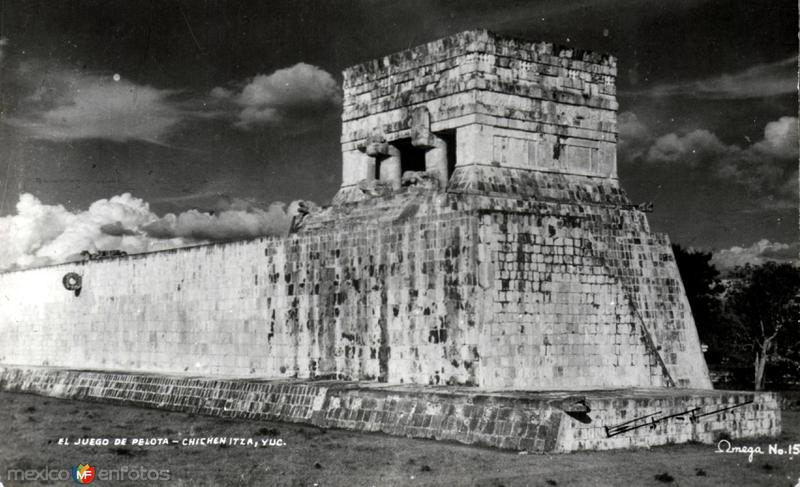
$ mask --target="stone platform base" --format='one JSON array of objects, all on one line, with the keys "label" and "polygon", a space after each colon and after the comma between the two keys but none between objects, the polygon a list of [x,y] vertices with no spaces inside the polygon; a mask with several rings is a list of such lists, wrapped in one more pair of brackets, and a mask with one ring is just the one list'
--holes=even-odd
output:
[{"label": "stone platform base", "polygon": [[392,435],[454,441],[467,444],[533,452],[561,452],[641,447],[694,441],[712,444],[720,439],[779,435],[782,427],[777,394],[769,393],[676,389],[647,389],[571,392],[481,391],[468,388],[408,386],[332,381],[267,381],[203,378],[43,368],[0,366],[0,389],[55,397],[148,407],[216,416],[310,424],[320,427],[384,433]]}]

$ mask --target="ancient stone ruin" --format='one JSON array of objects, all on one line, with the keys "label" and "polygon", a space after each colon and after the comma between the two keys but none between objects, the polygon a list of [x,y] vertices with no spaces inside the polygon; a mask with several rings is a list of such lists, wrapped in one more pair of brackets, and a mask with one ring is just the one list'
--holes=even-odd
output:
[{"label": "ancient stone ruin", "polygon": [[[342,184],[330,207],[304,207],[287,238],[267,238],[51,266],[0,274],[0,384],[9,389],[254,418],[274,419],[537,451],[607,448],[779,433],[780,415],[774,394],[713,391],[690,310],[667,237],[650,231],[644,209],[631,202],[619,186],[616,163],[616,59],[608,55],[501,37],[485,31],[468,31],[345,70],[342,139]],[[73,272],[81,289],[65,289],[64,278]]]}]

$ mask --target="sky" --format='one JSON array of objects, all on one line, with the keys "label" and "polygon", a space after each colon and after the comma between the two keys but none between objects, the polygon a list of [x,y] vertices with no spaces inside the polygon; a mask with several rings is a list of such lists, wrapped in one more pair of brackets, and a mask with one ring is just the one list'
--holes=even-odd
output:
[{"label": "sky", "polygon": [[284,233],[299,199],[327,205],[340,184],[341,71],[349,66],[468,29],[484,28],[503,34],[611,53],[618,57],[619,179],[634,202],[653,201],[650,226],[683,246],[712,252],[720,269],[767,260],[798,260],[798,179],[797,2],[565,0],[355,1],[87,1],[77,2],[0,0],[0,270],[46,264],[69,258],[81,250],[116,249],[138,252],[211,241]]}]

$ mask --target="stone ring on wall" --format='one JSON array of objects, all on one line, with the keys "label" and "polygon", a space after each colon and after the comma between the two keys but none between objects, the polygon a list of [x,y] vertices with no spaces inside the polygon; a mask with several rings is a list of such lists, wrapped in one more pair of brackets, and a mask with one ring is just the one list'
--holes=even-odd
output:
[{"label": "stone ring on wall", "polygon": [[79,290],[82,286],[82,278],[78,273],[71,272],[64,275],[62,282],[64,286],[67,290],[74,291]]}]

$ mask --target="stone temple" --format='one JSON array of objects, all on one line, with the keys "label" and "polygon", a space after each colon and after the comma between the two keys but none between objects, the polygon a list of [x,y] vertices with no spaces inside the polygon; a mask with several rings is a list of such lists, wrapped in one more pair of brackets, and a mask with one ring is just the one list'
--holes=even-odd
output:
[{"label": "stone temple", "polygon": [[469,31],[346,69],[342,126],[342,184],[330,207],[303,211],[286,238],[265,238],[66,264],[0,274],[0,386],[6,389],[257,419],[274,419],[534,451],[600,449],[780,433],[780,413],[773,393],[713,391],[691,312],[667,237],[650,231],[644,208],[631,203],[618,183],[616,157],[616,59],[609,55],[497,36],[485,31]]}]

